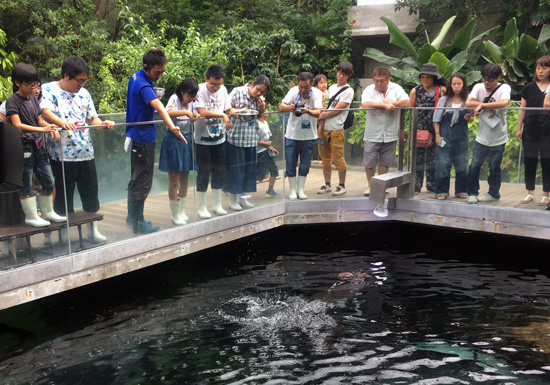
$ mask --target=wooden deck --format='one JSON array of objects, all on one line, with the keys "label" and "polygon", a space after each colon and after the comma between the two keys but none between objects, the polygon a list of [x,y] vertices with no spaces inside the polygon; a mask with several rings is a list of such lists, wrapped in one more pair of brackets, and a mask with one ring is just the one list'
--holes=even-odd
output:
[{"label": "wooden deck", "polygon": [[[337,197],[330,193],[317,195],[317,191],[324,183],[321,169],[315,165],[311,170],[306,183],[305,192],[309,200],[322,199],[329,199],[364,198],[363,194],[366,188],[366,177],[363,168],[357,167],[348,169],[346,184],[347,194]],[[104,216],[104,220],[99,223],[100,232],[107,237],[107,244],[112,244],[116,242],[137,237],[126,223],[127,207],[126,200],[103,204],[99,213]],[[481,205],[511,207],[527,210],[544,210],[545,206],[538,205],[542,195],[542,189],[538,185],[535,194],[535,200],[528,204],[523,204],[519,201],[526,196],[525,185],[504,183],[501,189],[502,198],[498,202],[488,203],[477,203]],[[145,206],[145,218],[150,221],[156,226],[160,226],[161,230],[176,227],[171,223],[167,192],[148,196]],[[58,236],[55,231],[51,236],[51,241],[40,234],[31,237],[32,248],[38,251],[34,257],[36,261],[45,260],[53,257],[67,254],[69,250],[66,243],[61,245],[58,241]],[[276,181],[275,190],[281,194],[280,198],[266,199],[267,182],[258,183],[256,193],[250,193],[249,201],[257,207],[283,201],[283,191],[288,196],[288,184],[283,188],[283,177]],[[8,268],[31,262],[31,258],[18,258],[18,262],[13,259],[6,242],[0,242],[0,269]],[[189,223],[209,220],[199,218],[196,214],[194,189],[190,187],[186,204],[186,213],[190,219]],[[78,242],[79,236],[77,229],[71,228],[71,246],[74,241],[73,251],[80,249]],[[451,204],[455,202],[465,203],[464,199],[455,198],[453,188],[454,180],[451,184],[451,196],[443,204]],[[424,191],[416,196],[412,199],[435,200],[434,194]],[[228,206],[228,199],[225,194],[222,199],[223,206],[228,212],[232,213]],[[487,192],[487,182],[481,182],[480,194]],[[336,170],[332,176],[333,189],[338,184]],[[211,206],[210,195],[208,192],[208,210]],[[20,251],[24,256],[24,245],[20,245]],[[395,189],[391,189],[389,194],[395,194]],[[89,242],[87,247],[93,247],[93,243]],[[213,218],[217,216],[211,212]],[[185,225],[181,228],[185,232]]]}]

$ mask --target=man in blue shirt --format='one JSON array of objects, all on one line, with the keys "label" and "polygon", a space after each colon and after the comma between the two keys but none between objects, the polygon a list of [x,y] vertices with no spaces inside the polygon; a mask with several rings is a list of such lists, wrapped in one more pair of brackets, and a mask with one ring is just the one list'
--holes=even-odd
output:
[{"label": "man in blue shirt", "polygon": [[[152,123],[141,125],[128,125],[126,129],[127,141],[131,141],[131,179],[128,185],[128,214],[127,223],[132,225],[134,233],[150,233],[160,230],[158,226],[151,226],[150,222],[145,221],[143,216],[144,202],[151,190],[154,169],[156,126]],[[162,103],[157,97],[153,88],[155,82],[159,80],[165,71],[167,59],[162,50],[158,49],[151,49],[143,55],[143,68],[130,77],[128,86],[126,118],[126,123],[148,122],[153,121],[155,110],[157,111],[168,128],[180,139],[187,143],[180,131],[174,124],[165,109]]]}]

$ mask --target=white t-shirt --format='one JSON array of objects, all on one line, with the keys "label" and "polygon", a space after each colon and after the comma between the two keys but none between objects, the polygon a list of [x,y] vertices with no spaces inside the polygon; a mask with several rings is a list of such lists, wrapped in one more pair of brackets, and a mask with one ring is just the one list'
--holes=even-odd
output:
[{"label": "white t-shirt", "polygon": [[[317,118],[305,113],[298,118],[293,111],[290,113],[285,136],[286,138],[294,140],[315,140],[317,137]],[[320,90],[312,87],[309,97],[305,99],[302,97],[297,86],[290,89],[282,101],[287,104],[295,104],[299,95],[299,101],[304,104],[307,109],[318,109],[322,108],[322,102],[323,96]]]},{"label": "white t-shirt", "polygon": [[0,113],[1,113],[6,116],[7,111],[6,108],[6,101],[4,101],[0,106]]},{"label": "white t-shirt", "polygon": [[77,126],[76,130],[65,130],[61,131],[61,140],[60,142],[48,141],[48,147],[50,158],[59,161],[61,160],[61,142],[63,142],[63,159],[66,161],[86,161],[94,158],[94,152],[91,139],[90,130],[87,128],[79,128],[79,126],[87,125],[87,121],[93,119],[98,116],[91,97],[89,93],[85,88],[81,88],[78,93],[73,93],[62,90],[56,81],[43,85],[42,90],[43,95],[40,103],[41,109],[50,109],[62,120],[75,123]]},{"label": "white t-shirt", "polygon": [[[481,144],[487,146],[495,146],[505,144],[508,140],[508,134],[506,116],[506,110],[495,110],[495,115],[500,117],[500,122],[493,128],[486,124],[480,116],[479,121],[479,130],[475,140]],[[492,96],[490,102],[498,101],[507,99],[510,100],[511,94],[511,87],[506,84],[502,84]],[[489,96],[490,92],[487,92],[483,83],[479,83],[474,86],[470,96],[479,102],[483,102],[485,98]],[[481,113],[488,113],[492,110],[487,109]]]},{"label": "white t-shirt", "polygon": [[[200,118],[195,124],[194,140],[196,144],[207,145],[217,145],[225,142],[225,127],[221,118],[215,119],[210,119]],[[231,108],[230,99],[226,88],[223,84],[218,91],[214,93],[208,91],[206,83],[201,83],[194,103],[194,109],[203,108],[210,111],[222,113]]]},{"label": "white t-shirt", "polygon": [[[388,111],[384,109],[367,110],[365,120],[365,131],[363,140],[376,143],[388,143],[398,140],[398,135],[400,115],[400,110]],[[409,97],[402,87],[395,83],[389,82],[385,94],[377,90],[374,84],[370,85],[363,91],[361,101],[362,103],[369,102],[379,103],[385,100],[392,102],[403,100],[409,100]]]},{"label": "white t-shirt", "polygon": [[[180,100],[175,93],[170,98],[167,104],[166,109],[167,111],[172,110],[187,110],[193,112],[197,112],[194,109],[194,103],[190,103],[185,107],[181,104]],[[188,116],[180,116],[172,118],[172,120],[176,126],[176,127],[180,128],[180,131],[185,134],[189,133],[190,128],[190,124]]]},{"label": "white t-shirt", "polygon": [[[346,87],[350,87],[339,94],[328,108],[333,109],[339,102],[343,102],[348,104],[347,109],[350,106],[354,96],[354,90],[347,84],[338,88],[336,84],[329,87],[329,99],[333,97],[341,88]],[[340,113],[332,118],[325,120],[324,131],[334,131],[343,130],[343,126],[349,112],[345,111]]]},{"label": "white t-shirt", "polygon": [[[262,122],[258,120],[257,122],[259,128],[258,133],[259,137],[259,141],[269,141],[272,134],[269,127],[268,123],[266,121]],[[258,145],[257,148],[257,153],[260,153],[265,151],[269,148],[267,147],[262,145]]]}]

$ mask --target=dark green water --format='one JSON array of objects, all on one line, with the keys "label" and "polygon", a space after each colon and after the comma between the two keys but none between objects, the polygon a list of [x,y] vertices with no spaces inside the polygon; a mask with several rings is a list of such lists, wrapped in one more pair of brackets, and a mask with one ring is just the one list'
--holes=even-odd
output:
[{"label": "dark green water", "polygon": [[[405,225],[376,223],[284,228],[276,230],[126,276],[11,309],[0,313],[0,384],[453,384],[550,384],[550,286],[547,242],[526,240]],[[344,280],[338,279],[341,272],[361,272],[370,276]]]}]

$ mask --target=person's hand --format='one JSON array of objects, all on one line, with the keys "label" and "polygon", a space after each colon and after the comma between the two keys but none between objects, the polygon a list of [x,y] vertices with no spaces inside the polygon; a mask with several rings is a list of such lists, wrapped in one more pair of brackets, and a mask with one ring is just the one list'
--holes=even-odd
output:
[{"label": "person's hand", "polygon": [[195,113],[194,115],[191,111],[187,111],[186,114],[190,121],[192,121],[196,120],[195,117]]},{"label": "person's hand", "polygon": [[436,134],[435,140],[438,147],[442,146],[441,145],[441,143],[444,138],[442,137],[438,134]]},{"label": "person's hand", "polygon": [[62,125],[60,126],[65,130],[75,130],[77,126],[76,127],[75,123],[67,121],[64,121]]},{"label": "person's hand", "polygon": [[471,114],[469,113],[465,115],[464,118],[467,122],[472,122],[474,120],[474,116]]},{"label": "person's hand", "polygon": [[175,126],[170,127],[170,129],[176,136],[186,144],[188,143],[184,136],[182,135],[180,129]]},{"label": "person's hand", "polygon": [[115,122],[110,120],[103,120],[101,124],[106,126],[107,128],[107,130],[109,130],[113,128],[115,124]]},{"label": "person's hand", "polygon": [[520,129],[518,129],[516,133],[516,138],[519,143],[523,142],[522,141],[522,130]]},{"label": "person's hand", "polygon": [[274,151],[275,155],[279,155],[279,151],[273,147],[271,145],[271,149]]},{"label": "person's hand", "polygon": [[226,129],[226,130],[230,130],[232,128],[230,119],[228,117],[225,113],[222,116],[222,118],[224,125]]},{"label": "person's hand", "polygon": [[273,143],[272,141],[266,141],[265,144],[266,147],[271,147]]},{"label": "person's hand", "polygon": [[264,99],[260,97],[260,98],[257,99],[257,104],[260,111],[264,111],[265,109],[265,103]]},{"label": "person's hand", "polygon": [[385,110],[390,111],[394,111],[396,109],[395,105],[392,104],[388,102],[383,104],[385,105],[384,106]]},{"label": "person's hand", "polygon": [[474,113],[475,116],[479,116],[479,115],[483,109],[483,104],[480,104],[475,108]]}]

